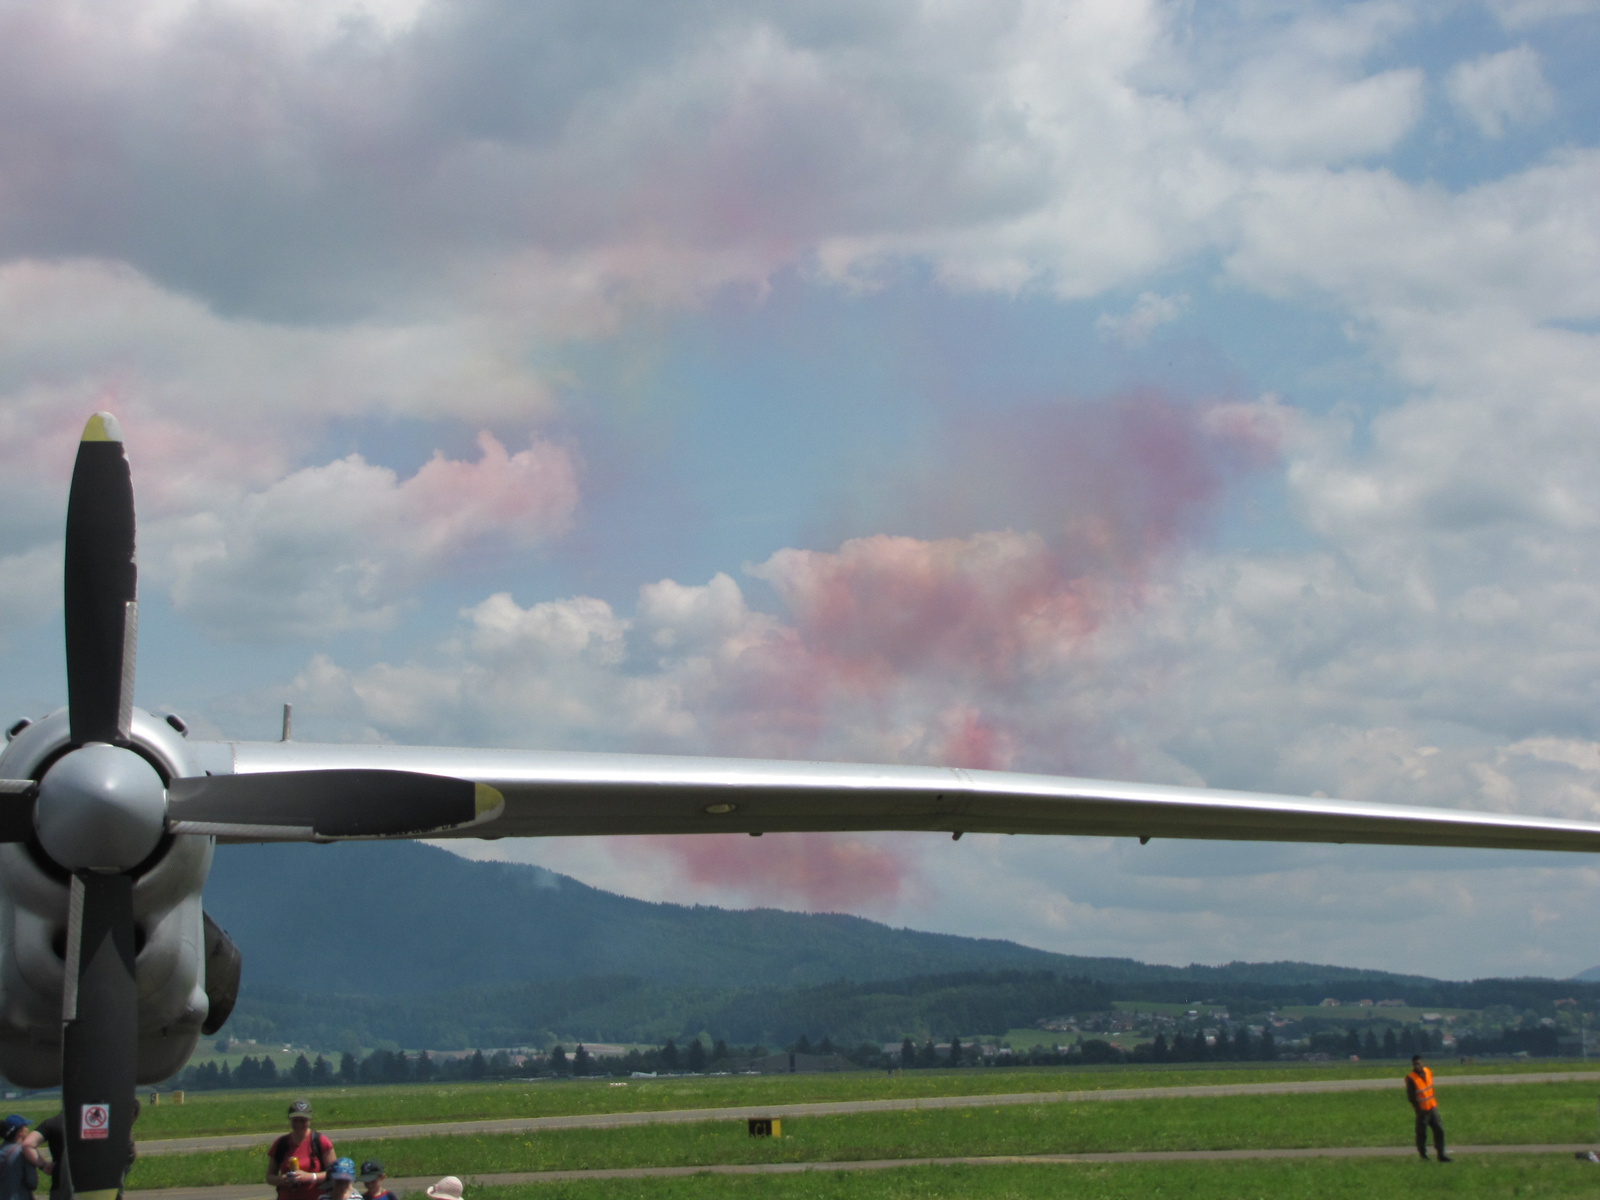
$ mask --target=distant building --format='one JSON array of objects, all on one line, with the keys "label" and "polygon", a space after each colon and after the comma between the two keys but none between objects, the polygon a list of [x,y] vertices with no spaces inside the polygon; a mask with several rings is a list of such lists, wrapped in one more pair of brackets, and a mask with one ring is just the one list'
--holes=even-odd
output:
[{"label": "distant building", "polygon": [[787,1052],[780,1052],[762,1057],[734,1060],[730,1068],[737,1073],[779,1074],[792,1073],[824,1073],[862,1070],[857,1065],[838,1055],[823,1055]]}]

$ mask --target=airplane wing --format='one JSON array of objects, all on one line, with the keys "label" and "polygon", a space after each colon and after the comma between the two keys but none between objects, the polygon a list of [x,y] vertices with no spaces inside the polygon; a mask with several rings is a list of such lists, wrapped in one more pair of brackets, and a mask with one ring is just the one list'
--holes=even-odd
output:
[{"label": "airplane wing", "polygon": [[213,770],[248,775],[294,771],[403,771],[452,777],[495,788],[505,799],[498,818],[441,835],[487,838],[596,835],[889,830],[1412,845],[1600,852],[1600,823],[1422,807],[1371,804],[1230,791],[947,768],[619,754],[417,747],[373,744],[331,745],[288,741],[219,743]]}]

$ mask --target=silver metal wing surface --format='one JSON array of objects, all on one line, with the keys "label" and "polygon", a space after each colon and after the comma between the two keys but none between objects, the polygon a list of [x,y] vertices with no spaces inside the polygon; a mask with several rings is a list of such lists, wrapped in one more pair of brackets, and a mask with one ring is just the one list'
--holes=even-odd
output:
[{"label": "silver metal wing surface", "polygon": [[500,837],[813,831],[920,831],[1377,844],[1600,852],[1600,824],[1572,820],[1012,773],[943,768],[620,754],[271,742],[225,742],[232,770],[240,774],[321,770],[393,770],[447,776],[490,786],[504,796],[504,810],[496,819],[442,836]]}]

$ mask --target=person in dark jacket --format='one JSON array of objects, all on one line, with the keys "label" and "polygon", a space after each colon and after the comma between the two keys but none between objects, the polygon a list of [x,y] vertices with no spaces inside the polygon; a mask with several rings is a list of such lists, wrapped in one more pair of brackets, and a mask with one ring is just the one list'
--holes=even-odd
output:
[{"label": "person in dark jacket", "polygon": [[39,1144],[43,1143],[48,1147],[49,1159],[40,1169],[51,1176],[50,1193],[52,1200],[59,1200],[60,1189],[57,1171],[64,1150],[65,1140],[65,1129],[62,1113],[57,1113],[41,1122],[27,1137],[34,1144],[36,1151]]},{"label": "person in dark jacket", "polygon": [[[63,1113],[58,1113],[39,1123],[35,1130],[26,1136],[26,1143],[33,1147],[37,1155],[38,1145],[45,1144],[49,1152],[49,1159],[41,1163],[40,1170],[51,1176],[50,1193],[51,1200],[61,1200],[61,1189],[60,1165],[65,1149],[66,1134]],[[136,1144],[129,1140],[127,1164],[123,1173],[123,1185],[137,1157]],[[133,1119],[136,1125],[142,1111],[142,1104],[136,1097],[133,1103]],[[119,1184],[118,1195],[122,1195],[122,1188]]]}]

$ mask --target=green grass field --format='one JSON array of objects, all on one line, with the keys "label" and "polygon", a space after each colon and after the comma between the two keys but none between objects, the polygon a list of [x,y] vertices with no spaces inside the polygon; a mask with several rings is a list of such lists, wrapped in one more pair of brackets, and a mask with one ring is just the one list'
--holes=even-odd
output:
[{"label": "green grass field", "polygon": [[[1407,1145],[1412,1119],[1402,1096],[1370,1093],[1211,1097],[859,1114],[785,1119],[782,1140],[751,1139],[739,1121],[480,1136],[445,1136],[388,1141],[348,1139],[337,1148],[355,1158],[379,1157],[394,1176],[488,1173],[632,1166],[686,1166],[725,1163],[798,1162],[1004,1154],[1036,1154],[1131,1150],[1172,1150]],[[1440,1088],[1447,1128],[1454,1143],[1532,1144],[1594,1141],[1597,1132],[1595,1086],[1587,1082]],[[257,1182],[265,1171],[264,1144],[259,1150],[142,1158],[129,1182],[134,1188]],[[1600,1167],[1587,1176],[1600,1191]]]},{"label": "green grass field", "polygon": [[[1276,1081],[1294,1079],[1395,1078],[1397,1088],[1404,1068],[1399,1064],[1337,1063],[1217,1066],[1186,1064],[1162,1068],[988,1069],[909,1071],[891,1078],[877,1071],[830,1075],[699,1077],[628,1080],[628,1087],[612,1087],[604,1079],[325,1089],[311,1091],[320,1129],[443,1121],[885,1098],[1089,1090],[1117,1088]],[[274,1135],[283,1130],[286,1104],[300,1092],[286,1091],[190,1092],[184,1105],[146,1105],[135,1132],[140,1140],[255,1132]],[[1442,1084],[1454,1073],[1519,1073],[1544,1070],[1573,1070],[1585,1065],[1569,1060],[1550,1062],[1523,1060],[1468,1067],[1436,1064]]]},{"label": "green grass field", "polygon": [[1402,1160],[1140,1164],[1065,1166],[922,1167],[870,1172],[824,1172],[777,1176],[694,1176],[690,1178],[594,1181],[469,1189],[470,1200],[820,1200],[1124,1200],[1338,1200],[1526,1197],[1539,1198],[1592,1197],[1600,1187],[1600,1167],[1567,1159],[1510,1156],[1436,1166]]}]

